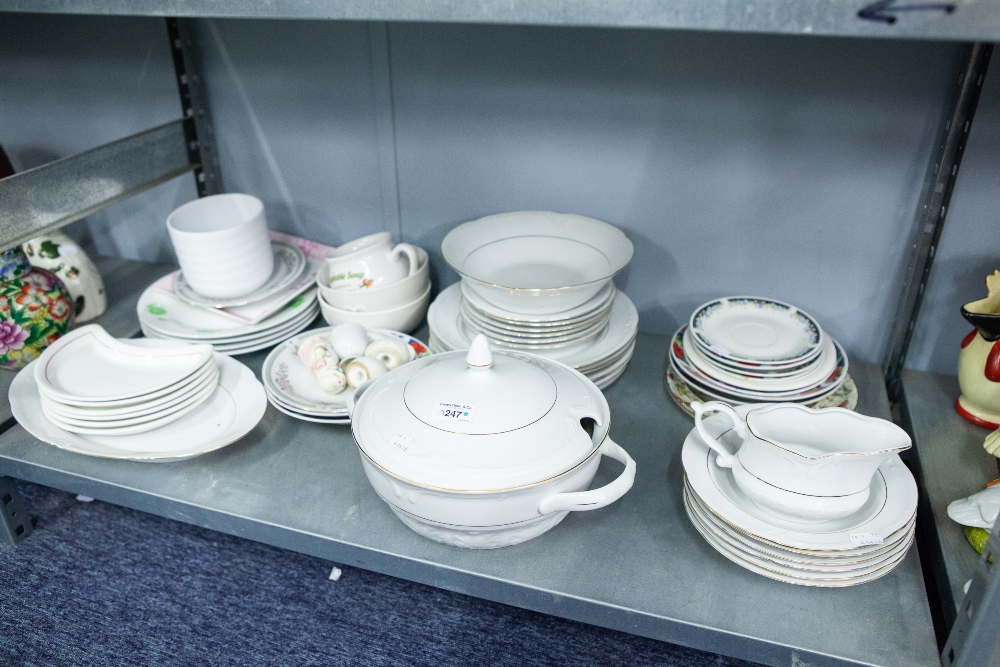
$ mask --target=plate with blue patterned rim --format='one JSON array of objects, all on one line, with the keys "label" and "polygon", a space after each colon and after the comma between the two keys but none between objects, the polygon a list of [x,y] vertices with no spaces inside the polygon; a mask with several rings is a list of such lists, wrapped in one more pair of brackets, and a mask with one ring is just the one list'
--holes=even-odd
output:
[{"label": "plate with blue patterned rim", "polygon": [[822,329],[810,315],[792,305],[777,300],[759,297],[733,296],[710,301],[697,308],[690,317],[689,326],[696,343],[706,354],[728,361],[756,365],[785,366],[802,364],[820,353],[825,335]]}]

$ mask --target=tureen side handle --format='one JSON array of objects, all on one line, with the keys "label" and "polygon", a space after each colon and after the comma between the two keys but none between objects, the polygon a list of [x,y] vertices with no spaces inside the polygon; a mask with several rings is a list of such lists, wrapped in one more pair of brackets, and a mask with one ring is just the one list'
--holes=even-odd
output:
[{"label": "tureen side handle", "polygon": [[583,511],[596,509],[607,506],[621,498],[633,485],[636,468],[635,462],[625,450],[607,437],[601,447],[600,452],[602,456],[608,456],[619,461],[625,465],[624,471],[613,481],[602,487],[585,491],[553,494],[542,499],[539,504],[539,511],[542,515],[560,511]]}]

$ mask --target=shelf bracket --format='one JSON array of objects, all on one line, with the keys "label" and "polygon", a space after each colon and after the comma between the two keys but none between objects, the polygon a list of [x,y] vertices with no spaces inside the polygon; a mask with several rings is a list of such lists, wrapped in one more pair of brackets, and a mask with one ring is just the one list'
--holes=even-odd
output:
[{"label": "shelf bracket", "polygon": [[16,545],[31,534],[33,527],[33,523],[25,509],[15,482],[12,478],[0,475],[0,511],[2,511],[2,521],[0,521],[0,541],[12,546]]},{"label": "shelf bracket", "polygon": [[198,61],[198,52],[191,20],[168,17],[166,23],[183,116],[191,121],[185,125],[186,141],[190,164],[196,165],[194,170],[195,182],[199,197],[222,193],[223,187],[215,141],[214,131],[207,108],[207,98]]},{"label": "shelf bracket", "polygon": [[971,581],[943,650],[941,660],[943,667],[975,667],[1000,664],[1000,635],[997,631],[997,620],[1000,616],[1000,576],[996,571],[1000,564],[1000,521],[996,521],[978,567]]},{"label": "shelf bracket", "polygon": [[180,119],[104,145],[74,156],[62,159],[0,179],[0,249],[6,249],[25,242],[47,231],[52,231],[193,169],[186,146],[186,126],[192,121]]},{"label": "shelf bracket", "polygon": [[940,141],[933,154],[925,179],[916,216],[916,238],[896,314],[887,357],[885,378],[889,401],[898,401],[902,371],[919,313],[934,257],[943,229],[955,183],[993,49],[993,44],[975,43],[970,46],[964,60],[964,66],[940,135]]}]

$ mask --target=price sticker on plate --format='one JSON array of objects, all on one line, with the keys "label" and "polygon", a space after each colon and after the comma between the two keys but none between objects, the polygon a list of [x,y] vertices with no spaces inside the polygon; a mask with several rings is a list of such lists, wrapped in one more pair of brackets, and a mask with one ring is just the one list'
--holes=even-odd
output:
[{"label": "price sticker on plate", "polygon": [[873,532],[867,533],[854,533],[849,535],[851,542],[856,546],[863,546],[882,545],[884,542],[883,538],[878,534]]},{"label": "price sticker on plate", "polygon": [[468,404],[442,401],[436,404],[432,412],[432,418],[436,420],[457,423],[471,423],[474,417],[475,407]]}]

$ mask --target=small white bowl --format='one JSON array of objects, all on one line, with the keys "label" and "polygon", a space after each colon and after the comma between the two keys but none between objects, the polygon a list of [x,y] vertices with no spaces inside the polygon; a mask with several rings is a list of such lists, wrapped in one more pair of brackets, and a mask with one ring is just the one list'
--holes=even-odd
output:
[{"label": "small white bowl", "polygon": [[387,329],[405,333],[409,333],[418,327],[426,314],[429,302],[431,286],[428,282],[423,292],[417,299],[391,309],[371,312],[354,312],[337,308],[326,302],[324,297],[321,293],[318,298],[323,316],[327,323],[333,326],[349,322],[356,322],[370,329]]},{"label": "small white bowl", "polygon": [[634,246],[623,232],[610,224],[584,216],[543,211],[521,211],[493,215],[459,225],[447,233],[441,245],[444,258],[462,277],[466,284],[483,299],[500,308],[525,314],[542,315],[564,312],[583,304],[596,295],[632,258]]},{"label": "small white bowl", "polygon": [[329,265],[324,263],[317,276],[317,285],[321,296],[327,303],[335,308],[346,311],[372,313],[394,309],[417,300],[429,286],[429,256],[425,249],[415,247],[418,260],[417,270],[411,275],[389,284],[354,290],[329,288]]}]

